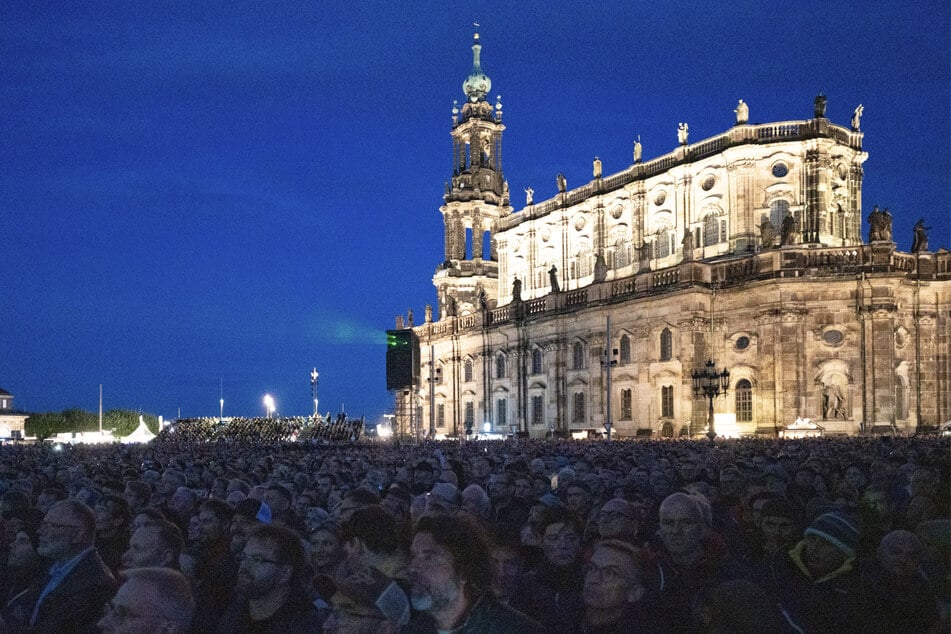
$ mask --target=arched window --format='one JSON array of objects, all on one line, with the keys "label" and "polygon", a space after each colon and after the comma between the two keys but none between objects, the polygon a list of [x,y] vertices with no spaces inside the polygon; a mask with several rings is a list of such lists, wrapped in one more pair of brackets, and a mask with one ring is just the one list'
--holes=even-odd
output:
[{"label": "arched window", "polygon": [[770,205],[770,215],[769,217],[770,221],[776,229],[778,231],[782,224],[783,219],[789,211],[789,202],[785,200],[774,200]]},{"label": "arched window", "polygon": [[660,361],[667,361],[672,359],[672,334],[669,328],[664,328],[660,336]]},{"label": "arched window", "polygon": [[463,366],[463,378],[464,382],[471,382],[473,379],[473,365],[471,359],[465,359]]},{"label": "arched window", "polygon": [[572,369],[576,370],[580,370],[584,368],[584,345],[580,342],[575,342],[572,351]]},{"label": "arched window", "polygon": [[735,394],[735,410],[737,422],[750,422],[753,420],[752,397],[752,386],[749,380],[745,379],[740,379],[736,384],[734,392]]},{"label": "arched window", "polygon": [[620,420],[632,420],[632,389],[621,389],[621,411]]},{"label": "arched window", "polygon": [[661,229],[657,231],[655,239],[655,258],[662,258],[669,255],[671,251],[669,233],[666,229]]},{"label": "arched window", "polygon": [[585,394],[582,392],[576,392],[573,396],[572,423],[585,423]]},{"label": "arched window", "polygon": [[623,335],[620,339],[619,346],[619,363],[623,365],[631,362],[631,344],[630,339],[627,335]]},{"label": "arched window", "polygon": [[674,418],[674,407],[673,386],[662,386],[661,401],[661,416],[665,418]]},{"label": "arched window", "polygon": [[542,374],[542,362],[543,358],[541,349],[536,348],[532,351],[531,364],[531,372],[533,375]]},{"label": "arched window", "polygon": [[498,354],[496,357],[496,379],[504,379],[506,376],[506,357],[502,354]]},{"label": "arched window", "polygon": [[714,214],[709,214],[704,218],[703,227],[703,244],[706,246],[717,244],[720,240],[720,225],[719,218]]},{"label": "arched window", "polygon": [[501,398],[497,400],[496,423],[496,427],[504,430],[507,425],[507,399]]}]

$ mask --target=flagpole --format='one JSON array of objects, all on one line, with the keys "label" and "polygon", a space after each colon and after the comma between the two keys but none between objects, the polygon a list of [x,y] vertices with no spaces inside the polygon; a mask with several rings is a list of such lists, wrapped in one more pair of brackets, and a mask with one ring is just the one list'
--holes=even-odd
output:
[{"label": "flagpole", "polygon": [[100,384],[99,389],[99,433],[101,439],[103,429],[102,422],[102,418],[103,414],[102,409],[102,384]]}]

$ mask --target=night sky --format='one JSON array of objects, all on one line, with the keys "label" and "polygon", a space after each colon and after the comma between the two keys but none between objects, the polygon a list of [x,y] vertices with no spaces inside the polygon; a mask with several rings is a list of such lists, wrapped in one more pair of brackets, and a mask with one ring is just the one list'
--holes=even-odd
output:
[{"label": "night sky", "polygon": [[217,416],[222,389],[225,415],[263,415],[262,396],[273,394],[280,415],[311,414],[310,369],[319,370],[320,409],[376,419],[392,406],[385,388],[385,330],[410,307],[421,322],[425,304],[436,302],[431,278],[443,255],[442,191],[451,174],[451,107],[471,66],[472,22],[481,23],[482,65],[504,107],[503,165],[517,209],[530,185],[538,203],[556,194],[555,174],[564,172],[570,189],[591,180],[591,159],[600,156],[607,176],[630,166],[632,142],[640,134],[645,161],[676,148],[678,122],[689,123],[691,144],[730,128],[738,98],[749,103],[751,123],[811,118],[814,95],[825,92],[831,121],[847,126],[856,105],[864,104],[864,217],[875,203],[891,210],[899,249],[910,249],[912,224],[922,216],[931,227],[931,250],[951,246],[949,2],[937,2],[465,2],[35,2],[8,0],[0,4],[0,383],[24,410],[97,409],[100,383],[106,408],[129,408],[167,417]]}]

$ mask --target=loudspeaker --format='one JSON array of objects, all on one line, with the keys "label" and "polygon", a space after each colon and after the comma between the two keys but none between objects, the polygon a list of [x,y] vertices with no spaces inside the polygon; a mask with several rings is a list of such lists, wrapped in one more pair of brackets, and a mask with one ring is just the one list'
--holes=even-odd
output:
[{"label": "loudspeaker", "polygon": [[408,329],[386,331],[387,337],[386,368],[386,385],[388,391],[410,387],[418,384],[420,372],[420,356],[419,339],[413,330]]}]

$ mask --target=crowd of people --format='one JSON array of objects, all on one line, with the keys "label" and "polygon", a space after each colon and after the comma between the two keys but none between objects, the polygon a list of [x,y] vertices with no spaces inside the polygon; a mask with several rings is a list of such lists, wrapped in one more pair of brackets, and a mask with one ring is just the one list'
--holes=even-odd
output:
[{"label": "crowd of people", "polygon": [[0,631],[19,632],[429,632],[948,632],[951,543],[948,441],[939,437],[879,438],[621,441],[528,440],[362,444],[339,430],[341,442],[266,440],[209,442],[195,421],[142,446],[87,446],[9,445],[0,447],[0,602]]},{"label": "crowd of people", "polygon": [[208,417],[181,419],[159,431],[159,438],[166,441],[213,442],[219,441],[232,442],[274,443],[283,441],[324,442],[355,442],[362,439],[364,434],[364,420],[348,418],[344,412],[333,417],[328,413],[326,417],[307,417],[301,416],[270,418],[266,417],[247,418],[239,417],[224,419]]}]

